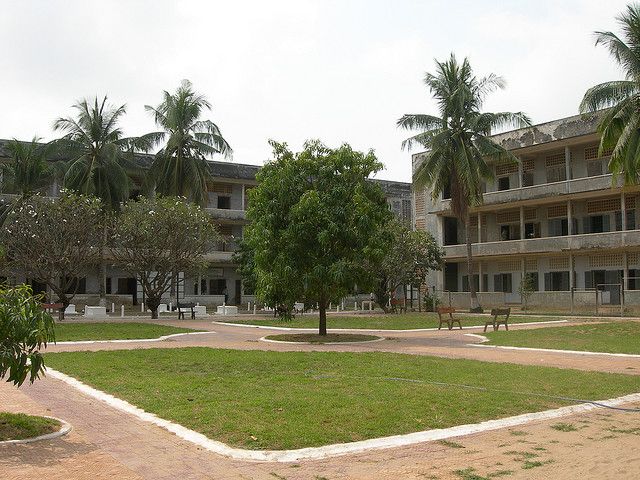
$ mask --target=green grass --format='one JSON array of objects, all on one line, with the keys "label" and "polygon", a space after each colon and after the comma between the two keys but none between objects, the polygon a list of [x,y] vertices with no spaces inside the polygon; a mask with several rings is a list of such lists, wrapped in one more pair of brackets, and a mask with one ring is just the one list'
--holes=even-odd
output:
[{"label": "green grass", "polygon": [[366,342],[380,339],[381,337],[371,335],[353,334],[329,334],[322,336],[315,334],[310,334],[303,333],[299,334],[286,334],[270,335],[265,337],[266,339],[287,342],[296,342],[317,344],[349,342]]},{"label": "green grass", "polygon": [[[408,329],[437,328],[439,323],[437,314],[431,312],[419,313],[380,315],[327,316],[327,328],[356,329],[386,329],[397,330]],[[297,328],[318,328],[318,316],[308,315],[299,315],[292,320],[284,321],[277,318],[266,318],[262,317],[254,318],[232,319],[232,323],[252,325]],[[454,314],[455,318],[460,318],[463,326],[483,326],[489,317],[465,314]],[[517,316],[510,318],[510,323],[518,323],[557,320],[555,318],[545,318]],[[443,324],[444,329],[448,328]],[[453,328],[458,328],[456,324]]]},{"label": "green grass", "polygon": [[[366,353],[245,351],[201,348],[54,353],[46,355],[47,365],[73,376],[99,389],[109,392],[161,417],[178,423],[233,446],[254,449],[291,449],[354,441],[476,422],[567,405],[567,401],[528,394],[537,393],[588,399],[604,399],[638,391],[637,378],[629,375],[567,370],[552,368],[376,352]],[[468,385],[490,389],[464,388],[459,385]]]},{"label": "green grass", "polygon": [[16,414],[4,412],[0,412],[0,441],[13,440],[20,440],[39,436],[57,431],[60,427],[60,423],[56,420],[42,417],[23,414]]},{"label": "green grass", "polygon": [[197,331],[192,329],[161,325],[149,323],[137,323],[98,322],[94,323],[56,323],[55,332],[56,341],[110,340],[119,339],[149,339],[171,334],[192,332]]},{"label": "green grass", "polygon": [[565,432],[573,432],[578,430],[578,428],[574,425],[570,423],[566,423],[562,422],[552,425],[551,424],[551,428],[558,431]]},{"label": "green grass", "polygon": [[491,344],[524,347],[615,353],[640,354],[640,322],[628,321],[561,327],[553,327],[523,330],[489,332],[485,334],[490,340]]}]

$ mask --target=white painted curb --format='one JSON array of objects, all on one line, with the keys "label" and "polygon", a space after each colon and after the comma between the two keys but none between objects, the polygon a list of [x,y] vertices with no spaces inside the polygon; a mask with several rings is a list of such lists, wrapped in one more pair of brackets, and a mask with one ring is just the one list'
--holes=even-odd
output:
[{"label": "white painted curb", "polygon": [[120,343],[143,342],[158,342],[177,337],[181,336],[190,335],[194,335],[213,334],[217,332],[213,331],[204,331],[202,332],[191,332],[179,333],[162,336],[157,338],[149,339],[123,339],[101,340],[68,341],[57,342],[52,345],[81,345],[103,343]]},{"label": "white painted curb", "polygon": [[[336,328],[328,328],[327,331],[340,332],[340,331],[359,332],[401,333],[416,332],[439,331],[437,327],[432,328],[414,329],[382,329]],[[227,326],[251,328],[285,331],[296,331],[301,332],[310,331],[314,332],[318,330],[317,328],[308,328],[282,327],[261,325],[245,324],[222,322],[214,321],[213,324],[225,325]],[[553,321],[530,322],[518,323],[513,323],[512,326],[522,326],[537,325],[554,324],[567,323],[569,320],[557,320]],[[485,325],[479,325],[475,326],[464,326],[462,330],[475,329],[483,329]],[[451,331],[459,331],[459,328],[455,328]],[[446,328],[441,331],[450,331]]]},{"label": "white painted curb", "polygon": [[279,340],[269,339],[265,337],[260,337],[259,341],[273,343],[301,345],[338,345],[361,344],[379,342],[387,339],[385,337],[381,337],[371,340],[358,341],[340,342],[305,342],[287,341],[283,341]]},{"label": "white painted curb", "polygon": [[24,444],[31,443],[39,441],[48,440],[54,439],[65,435],[70,432],[72,428],[70,424],[61,419],[55,417],[40,415],[32,415],[52,419],[58,421],[61,425],[58,431],[46,434],[40,436],[17,440],[10,440],[0,441],[0,446],[18,444]]},{"label": "white painted curb", "polygon": [[611,353],[605,352],[578,351],[572,350],[550,349],[527,347],[504,346],[500,345],[470,344],[466,346],[496,349],[523,351],[545,352],[550,353],[558,353],[591,356],[608,356],[613,357],[636,358],[640,358],[640,354]]},{"label": "white painted curb", "polygon": [[[89,396],[105,403],[120,411],[130,414],[142,421],[156,425],[169,431],[184,439],[212,452],[236,459],[243,460],[282,462],[292,462],[307,459],[317,459],[381,449],[411,445],[430,441],[439,440],[521,425],[535,421],[552,419],[602,408],[592,404],[581,404],[483,422],[479,423],[378,438],[368,440],[291,450],[250,450],[231,447],[221,442],[210,439],[204,435],[172,422],[160,418],[116,397],[93,388],[67,375],[52,369],[47,369],[47,375],[62,381]],[[626,403],[640,401],[640,392],[628,395],[598,402],[602,405],[615,406]]]}]

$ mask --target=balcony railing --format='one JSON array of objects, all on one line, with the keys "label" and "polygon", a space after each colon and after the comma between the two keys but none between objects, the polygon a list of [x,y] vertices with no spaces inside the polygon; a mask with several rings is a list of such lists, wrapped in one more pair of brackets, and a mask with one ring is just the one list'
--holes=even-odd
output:
[{"label": "balcony railing", "polygon": [[212,217],[217,219],[234,220],[246,220],[246,212],[243,210],[228,209],[210,208],[206,208],[206,210]]},{"label": "balcony railing", "polygon": [[[553,252],[574,251],[593,249],[612,249],[636,246],[640,246],[640,230],[621,231],[596,233],[517,240],[476,243],[472,244],[472,255],[479,257]],[[447,258],[461,258],[466,257],[466,245],[443,246]]]},{"label": "balcony railing", "polygon": [[[522,187],[499,191],[488,192],[483,195],[483,205],[492,205],[517,202],[521,201],[578,193],[601,190],[605,190],[612,187],[612,174],[607,174],[598,176],[577,178],[572,180],[541,184],[532,186]],[[434,205],[434,211],[446,211],[450,210],[450,199],[442,199]],[[622,186],[619,182],[617,186]]]}]

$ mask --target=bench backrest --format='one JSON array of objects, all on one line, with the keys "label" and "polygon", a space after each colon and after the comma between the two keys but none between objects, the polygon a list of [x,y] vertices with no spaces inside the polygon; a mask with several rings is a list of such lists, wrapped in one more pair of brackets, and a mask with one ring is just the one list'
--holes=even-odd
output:
[{"label": "bench backrest", "polygon": [[194,303],[178,303],[177,306],[178,309],[185,308],[192,308],[196,306]]},{"label": "bench backrest", "polygon": [[509,316],[511,308],[502,308],[504,309],[499,308],[495,308],[491,310],[491,315],[496,316],[504,315]]},{"label": "bench backrest", "polygon": [[437,313],[441,314],[454,313],[456,312],[455,308],[453,307],[437,307]]}]

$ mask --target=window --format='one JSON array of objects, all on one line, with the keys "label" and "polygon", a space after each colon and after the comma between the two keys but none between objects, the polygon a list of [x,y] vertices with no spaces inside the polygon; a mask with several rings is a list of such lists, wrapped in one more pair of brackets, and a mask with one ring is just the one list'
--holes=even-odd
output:
[{"label": "window", "polygon": [[230,209],[231,207],[231,197],[229,196],[224,196],[218,195],[217,202],[217,208],[220,209]]},{"label": "window", "polygon": [[592,176],[596,176],[603,175],[603,165],[602,161],[600,159],[596,160],[587,161],[587,176],[591,177]]},{"label": "window", "polygon": [[411,200],[407,200],[405,199],[403,200],[402,201],[402,219],[405,223],[406,224],[410,226],[411,225],[412,213],[412,205]]},{"label": "window", "polygon": [[[462,278],[462,292],[469,292],[468,276],[465,274]],[[479,274],[474,274],[473,277],[476,292],[480,292],[479,278]],[[483,289],[482,291],[486,292],[487,290],[488,278],[488,274],[483,274]]]},{"label": "window", "polygon": [[443,188],[442,194],[442,198],[445,199],[450,199],[451,197],[451,191],[449,183],[447,183]]},{"label": "window", "polygon": [[[635,230],[635,210],[631,210],[626,212],[626,230]],[[615,212],[615,231],[622,231],[622,212]]]},{"label": "window", "polygon": [[555,236],[564,236],[568,235],[568,220],[565,218],[560,218],[556,219],[552,219],[548,221],[548,236],[552,237]]},{"label": "window", "polygon": [[458,244],[458,232],[457,219],[450,217],[444,217],[444,245],[454,245]]},{"label": "window", "polygon": [[108,294],[112,294],[112,278],[110,277],[106,277],[106,288],[105,293]]},{"label": "window", "polygon": [[523,187],[533,186],[534,184],[534,172],[524,172],[522,176],[522,181]]},{"label": "window", "polygon": [[564,164],[560,165],[557,165],[546,168],[547,176],[547,183],[557,182],[566,180],[566,169]]},{"label": "window", "polygon": [[548,272],[544,274],[545,282],[545,291],[570,291],[569,282],[569,271],[562,271],[560,272]]},{"label": "window", "polygon": [[504,274],[498,274],[494,275],[494,292],[512,293],[513,289],[512,288],[512,273],[506,273]]},{"label": "window", "polygon": [[226,288],[226,279],[209,279],[209,295],[223,295]]},{"label": "window", "polygon": [[66,293],[71,294],[71,293],[82,294],[86,294],[86,278],[82,278],[78,280],[78,278],[73,278],[70,282]]},{"label": "window", "polygon": [[525,237],[526,239],[535,238],[540,238],[541,234],[540,233],[540,224],[541,223],[538,222],[534,223],[525,223]]},{"label": "window", "polygon": [[502,177],[498,178],[498,190],[501,191],[510,189],[510,177],[506,176],[507,177]]},{"label": "window", "polygon": [[520,240],[520,230],[519,225],[500,225],[500,238],[502,241],[513,240]]},{"label": "window", "polygon": [[593,216],[584,217],[583,220],[584,233],[601,233],[610,231],[610,215],[595,215]]},{"label": "window", "polygon": [[639,290],[640,288],[640,269],[629,269],[628,288],[630,290]]}]

